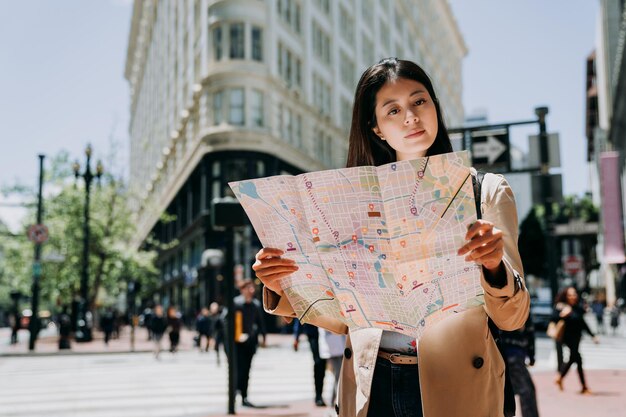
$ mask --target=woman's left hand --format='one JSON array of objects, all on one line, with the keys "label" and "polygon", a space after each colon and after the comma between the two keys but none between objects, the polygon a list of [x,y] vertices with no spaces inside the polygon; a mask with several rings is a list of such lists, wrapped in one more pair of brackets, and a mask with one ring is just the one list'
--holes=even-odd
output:
[{"label": "woman's left hand", "polygon": [[470,241],[458,250],[458,255],[462,255],[466,254],[465,261],[473,261],[483,266],[491,272],[495,273],[499,270],[504,253],[504,247],[503,234],[501,230],[495,227],[493,223],[481,219],[472,224],[469,228],[465,238]]}]

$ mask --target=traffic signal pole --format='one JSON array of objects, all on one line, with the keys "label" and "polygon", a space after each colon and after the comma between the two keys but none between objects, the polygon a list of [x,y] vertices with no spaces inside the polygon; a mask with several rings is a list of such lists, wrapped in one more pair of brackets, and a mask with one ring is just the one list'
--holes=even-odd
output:
[{"label": "traffic signal pole", "polygon": [[[33,280],[32,287],[32,315],[29,324],[30,335],[29,344],[29,351],[34,351],[36,340],[40,329],[39,314],[38,316],[40,284],[39,283],[41,275],[41,242],[36,241],[34,244]],[[39,156],[39,179],[38,192],[37,215],[37,224],[42,225],[43,209],[43,200],[42,196],[43,180],[43,164],[45,155],[41,154]]]}]

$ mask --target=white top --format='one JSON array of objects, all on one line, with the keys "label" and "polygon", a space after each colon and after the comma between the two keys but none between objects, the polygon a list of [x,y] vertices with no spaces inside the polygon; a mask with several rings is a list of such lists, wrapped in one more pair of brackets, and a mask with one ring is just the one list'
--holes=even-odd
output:
[{"label": "white top", "polygon": [[387,331],[383,331],[379,349],[388,352],[399,353],[407,355],[417,355],[417,340],[409,336],[397,332]]}]

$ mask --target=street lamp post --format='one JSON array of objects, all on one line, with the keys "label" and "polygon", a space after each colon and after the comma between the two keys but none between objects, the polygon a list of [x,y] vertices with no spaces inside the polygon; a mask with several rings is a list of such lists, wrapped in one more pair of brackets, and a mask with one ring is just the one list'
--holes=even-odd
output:
[{"label": "street lamp post", "polygon": [[82,177],[85,183],[84,227],[83,244],[83,260],[80,285],[80,297],[79,308],[76,327],[76,342],[87,342],[92,340],[91,325],[88,323],[87,314],[90,309],[88,293],[89,263],[89,245],[90,237],[89,218],[90,196],[90,187],[94,178],[100,179],[103,171],[103,167],[100,161],[97,162],[95,175],[91,170],[91,161],[92,149],[90,144],[85,150],[86,160],[84,171],[80,174],[80,165],[77,160],[73,165],[73,169],[76,179]]}]

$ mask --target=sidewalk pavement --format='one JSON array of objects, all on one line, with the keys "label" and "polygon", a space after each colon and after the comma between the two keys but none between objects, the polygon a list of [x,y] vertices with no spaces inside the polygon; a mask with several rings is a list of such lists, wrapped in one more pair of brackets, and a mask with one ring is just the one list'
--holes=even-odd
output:
[{"label": "sidewalk pavement", "polygon": [[[134,350],[131,350],[130,326],[121,327],[119,338],[110,340],[107,346],[104,342],[104,334],[97,330],[93,330],[93,341],[86,343],[78,343],[72,339],[70,350],[58,350],[59,337],[54,329],[47,329],[41,332],[36,342],[34,352],[28,351],[29,330],[19,330],[18,343],[14,345],[9,345],[10,329],[6,328],[0,328],[0,357],[23,356],[32,356],[79,354],[97,354],[143,352],[151,352],[154,348],[153,342],[148,340],[147,328],[135,327],[135,335]],[[293,341],[293,335],[277,334],[267,334],[267,347],[291,349]],[[193,339],[197,332],[182,327],[178,351],[187,351],[198,348],[194,347]],[[161,343],[162,349],[167,350],[169,346],[169,339],[165,334]]]},{"label": "sidewalk pavement", "polygon": [[[153,342],[148,340],[147,328],[135,327],[134,350],[131,350],[131,326],[125,326],[120,329],[120,333],[118,339],[110,339],[108,346],[104,342],[104,334],[94,329],[92,342],[78,343],[72,338],[71,343],[71,348],[66,350],[58,350],[59,337],[54,329],[46,329],[40,333],[35,345],[35,351],[31,353],[28,349],[29,334],[28,330],[20,330],[17,344],[13,345],[8,344],[9,336],[3,338],[9,329],[0,329],[0,356],[56,355],[75,354],[93,354],[143,352],[151,352],[154,347]],[[193,338],[196,332],[182,328],[178,350],[189,350],[193,348]],[[163,349],[168,350],[169,342],[167,335],[163,339],[161,345]]]},{"label": "sidewalk pavement", "polygon": [[[592,392],[591,395],[579,395],[580,387],[576,370],[571,370],[564,382],[564,392],[559,391],[554,383],[555,373],[543,371],[531,374],[535,383],[540,417],[559,417],[563,416],[572,417],[614,417],[623,414],[626,409],[626,370],[593,370],[585,371],[587,382]],[[283,408],[248,408],[238,407],[236,415],[242,417],[262,416],[269,417],[326,417],[337,416],[331,407],[324,408],[316,407],[312,400],[295,402]],[[518,399],[516,416],[521,416],[521,409]],[[209,417],[228,417],[227,414],[214,414]]]}]

